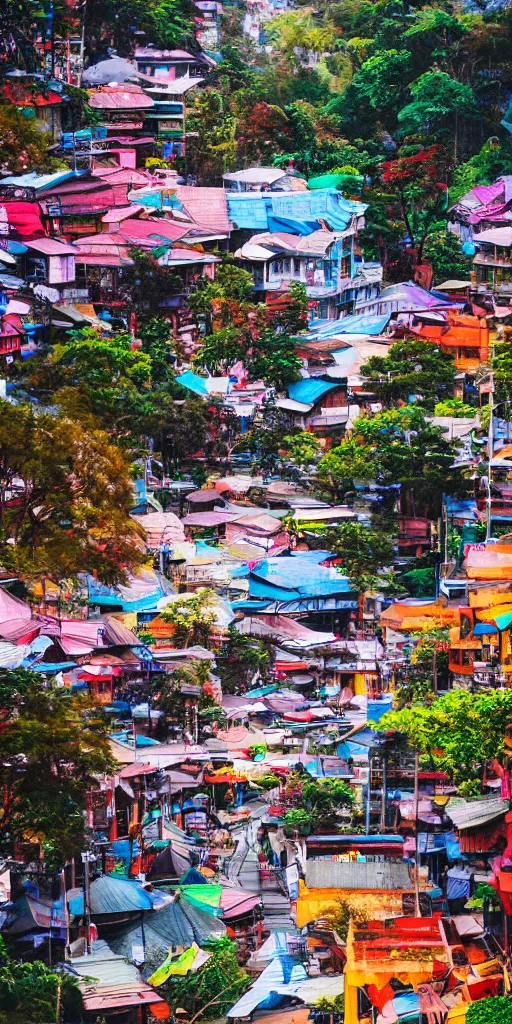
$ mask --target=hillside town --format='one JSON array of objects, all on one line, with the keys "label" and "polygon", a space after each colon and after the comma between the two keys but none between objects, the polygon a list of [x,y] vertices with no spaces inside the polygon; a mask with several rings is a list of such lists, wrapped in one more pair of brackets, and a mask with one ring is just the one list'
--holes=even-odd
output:
[{"label": "hillside town", "polygon": [[512,9],[507,0],[339,1],[313,8],[298,0],[5,0],[0,15],[0,1024],[512,1024],[512,63]]}]

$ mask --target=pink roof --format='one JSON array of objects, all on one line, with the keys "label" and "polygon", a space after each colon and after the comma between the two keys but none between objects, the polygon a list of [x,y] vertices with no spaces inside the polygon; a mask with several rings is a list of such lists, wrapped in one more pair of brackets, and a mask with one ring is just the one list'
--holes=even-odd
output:
[{"label": "pink roof", "polygon": [[148,546],[153,547],[158,547],[163,541],[183,541],[185,537],[183,525],[177,516],[170,512],[155,512],[144,515],[134,515],[133,519],[145,530]]},{"label": "pink roof", "polygon": [[498,181],[488,186],[476,186],[472,191],[475,196],[481,203],[486,205],[494,200],[500,195],[504,193],[505,187],[505,183],[502,181]]},{"label": "pink roof", "polygon": [[227,234],[231,231],[227,207],[227,195],[224,188],[187,186],[183,185],[176,185],[177,198],[191,218],[201,227],[212,233]]},{"label": "pink roof", "polygon": [[139,220],[134,218],[125,220],[118,232],[126,239],[139,241],[143,240],[151,242],[152,240],[157,244],[162,244],[162,240],[174,241],[179,239],[186,235],[190,229],[190,225],[184,225],[169,221],[163,218],[151,220]]},{"label": "pink roof", "polygon": [[143,92],[141,88],[137,86],[131,86],[125,83],[123,86],[107,87],[101,89],[89,96],[89,105],[91,109],[104,110],[136,110],[150,108],[154,107],[154,102],[152,98]]},{"label": "pink roof", "polygon": [[102,218],[102,223],[110,224],[111,223],[117,223],[127,219],[142,211],[144,207],[136,204],[132,204],[125,207],[115,207],[109,210]]},{"label": "pink roof", "polygon": [[104,646],[103,633],[105,626],[104,622],[99,620],[80,620],[62,619],[60,625],[59,643],[66,654],[73,655],[89,654],[94,649]]},{"label": "pink roof", "polygon": [[32,621],[32,612],[30,606],[25,602],[11,595],[0,587],[0,637],[5,640],[20,641],[34,628],[38,634],[41,625],[36,620]]},{"label": "pink roof", "polygon": [[95,167],[92,172],[95,176],[108,182],[108,184],[123,185],[138,185],[143,186],[149,184],[152,180],[151,176],[142,172],[127,168],[121,168]]},{"label": "pink roof", "polygon": [[42,238],[25,242],[28,248],[47,256],[62,256],[75,254],[76,249],[72,246],[57,239],[51,238]]},{"label": "pink roof", "polygon": [[220,901],[220,908],[223,912],[223,918],[228,919],[246,914],[260,903],[261,899],[260,895],[241,890],[223,886]]}]

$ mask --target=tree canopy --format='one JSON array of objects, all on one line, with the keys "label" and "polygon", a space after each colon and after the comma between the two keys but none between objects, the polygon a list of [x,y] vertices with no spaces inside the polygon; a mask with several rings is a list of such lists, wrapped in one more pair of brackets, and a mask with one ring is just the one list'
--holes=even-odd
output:
[{"label": "tree canopy", "polygon": [[458,785],[464,784],[461,794],[479,795],[485,761],[500,757],[505,747],[505,736],[512,722],[512,691],[502,690],[477,693],[471,693],[465,690],[452,690],[438,698],[427,708],[420,703],[386,713],[379,722],[379,730],[396,730],[406,735],[411,746],[431,758],[439,769],[446,771],[453,782]]},{"label": "tree canopy", "polygon": [[86,807],[87,791],[93,784],[94,778],[114,769],[115,765],[109,748],[107,726],[98,709],[85,698],[73,695],[66,689],[46,685],[38,674],[19,669],[11,671],[0,669],[1,716],[0,743],[0,775],[3,797],[0,813],[0,829],[3,852],[12,851],[13,843],[38,844],[49,871],[57,870],[73,856],[78,856],[85,843],[84,811]]}]

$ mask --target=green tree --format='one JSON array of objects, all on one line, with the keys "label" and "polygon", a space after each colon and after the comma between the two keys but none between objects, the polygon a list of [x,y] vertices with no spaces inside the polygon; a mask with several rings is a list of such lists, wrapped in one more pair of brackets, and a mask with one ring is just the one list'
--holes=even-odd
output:
[{"label": "green tree", "polygon": [[475,123],[479,115],[475,94],[471,87],[452,78],[447,73],[439,71],[427,71],[410,85],[412,100],[398,112],[398,120],[403,136],[418,136],[430,142],[434,140],[446,144],[453,141],[453,156],[457,160],[460,143],[460,132],[463,127],[468,127]]},{"label": "green tree", "polygon": [[87,408],[107,427],[121,431],[129,422],[138,403],[140,394],[150,386],[152,363],[151,356],[139,349],[132,350],[130,335],[116,332],[111,337],[103,338],[92,328],[86,328],[73,334],[68,343],[54,346],[52,354],[45,368],[54,379],[56,388],[75,388],[83,395]]},{"label": "green tree", "polygon": [[268,670],[270,659],[269,650],[261,641],[238,632],[234,626],[230,626],[227,631],[221,655],[216,657],[217,669],[221,679],[223,693],[234,694],[243,693],[255,676],[261,675],[264,679]]},{"label": "green tree", "polygon": [[462,249],[462,244],[458,236],[452,232],[443,229],[431,233],[426,237],[423,253],[425,261],[431,264],[434,276],[434,281],[437,285],[447,280],[460,279],[467,280],[472,266],[472,258],[465,255]]},{"label": "green tree", "polygon": [[162,610],[161,615],[163,621],[173,626],[173,642],[177,648],[187,648],[196,644],[207,646],[216,616],[212,603],[215,593],[212,589],[200,588],[192,595],[179,596]]},{"label": "green tree", "polygon": [[226,937],[204,943],[202,947],[213,955],[198,972],[190,972],[186,978],[173,981],[168,994],[173,1007],[181,1006],[186,1010],[188,1024],[192,1024],[197,1018],[206,1019],[217,1019],[229,1010],[249,986],[250,980],[246,972],[239,966],[236,953],[236,944]]},{"label": "green tree", "polygon": [[402,511],[411,515],[428,514],[432,517],[438,516],[442,493],[453,493],[461,488],[460,474],[453,466],[457,452],[457,443],[447,441],[440,430],[429,423],[421,409],[410,406],[406,408],[388,410],[371,417],[361,417],[355,421],[353,432],[338,445],[329,450],[319,462],[319,475],[338,493],[347,490],[356,481],[369,482],[373,480],[383,485],[400,484]]},{"label": "green tree", "polygon": [[368,126],[378,118],[390,128],[395,128],[398,111],[406,100],[408,85],[414,76],[414,67],[412,55],[408,50],[391,48],[374,54],[367,59],[356,72],[345,94],[329,104],[328,111],[340,114],[342,126],[355,127],[362,122]]},{"label": "green tree", "polygon": [[89,429],[67,417],[56,417],[49,413],[35,413],[33,407],[0,402],[0,493],[11,491],[15,479],[22,480],[24,485],[17,503],[10,508],[3,507],[0,528],[4,563],[30,579],[46,576],[57,581],[85,571],[97,573],[99,579],[111,583],[124,579],[129,568],[140,564],[144,557],[137,529],[129,514],[133,501],[133,489],[129,466],[121,450],[112,444],[104,431]]},{"label": "green tree", "polygon": [[389,409],[401,401],[406,403],[412,400],[411,395],[428,411],[432,412],[437,401],[443,400],[452,394],[456,370],[452,357],[442,352],[436,344],[420,340],[405,339],[394,343],[385,357],[373,356],[360,369],[367,389],[372,391]]},{"label": "green tree", "polygon": [[381,581],[384,574],[394,562],[394,548],[389,536],[377,529],[370,528],[356,521],[347,521],[327,531],[325,536],[329,550],[337,555],[341,562],[341,571],[348,576],[352,587],[360,594],[372,589]]},{"label": "green tree", "polygon": [[86,698],[73,696],[67,690],[45,685],[38,674],[18,670],[8,673],[3,669],[0,678],[0,691],[7,706],[2,712],[3,721],[0,733],[0,776],[3,798],[0,822],[4,852],[11,851],[14,842],[39,844],[48,871],[57,870],[73,856],[78,856],[85,843],[84,811],[86,806],[87,790],[96,786],[95,777],[112,771],[115,766],[109,747],[107,726],[93,705]]},{"label": "green tree", "polygon": [[4,941],[0,936],[0,1024],[53,1024],[58,1019],[59,1007],[67,1019],[78,1019],[82,1010],[82,1001],[76,980],[68,973],[58,973],[40,961],[25,963],[10,957],[7,952]]},{"label": "green tree", "polygon": [[48,154],[48,148],[51,144],[52,140],[49,132],[42,131],[18,109],[14,106],[0,105],[0,171],[4,174],[24,174],[28,171],[47,172],[55,169],[59,162]]},{"label": "green tree", "polygon": [[449,416],[457,418],[469,418],[474,417],[477,411],[474,407],[463,402],[458,396],[454,398],[446,399],[436,404],[434,411],[434,416]]},{"label": "green tree", "polygon": [[484,693],[473,693],[463,690],[453,690],[437,698],[428,708],[418,704],[385,714],[378,725],[380,731],[396,730],[406,735],[411,746],[434,761],[436,767],[447,772],[452,782],[459,786],[464,785],[463,794],[469,785],[473,795],[478,795],[483,777],[484,761],[496,758],[503,754],[505,735],[512,717],[512,692],[507,690]]},{"label": "green tree", "polygon": [[312,817],[312,826],[323,828],[335,825],[340,817],[340,811],[351,811],[355,804],[355,795],[351,785],[339,779],[308,780],[301,788],[301,804]]},{"label": "green tree", "polygon": [[472,1003],[469,1005],[466,1017],[467,1024],[512,1024],[512,1000],[506,996],[496,996]]},{"label": "green tree", "polygon": [[290,459],[297,467],[304,468],[316,462],[322,449],[321,443],[315,435],[306,431],[301,431],[293,435],[286,435],[283,439],[283,446],[285,449],[285,458]]}]

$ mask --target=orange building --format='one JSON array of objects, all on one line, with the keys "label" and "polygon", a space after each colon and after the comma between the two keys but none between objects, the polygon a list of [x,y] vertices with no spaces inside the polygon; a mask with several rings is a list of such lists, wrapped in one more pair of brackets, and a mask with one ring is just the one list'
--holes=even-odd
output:
[{"label": "orange building", "polygon": [[479,364],[487,362],[489,343],[489,327],[485,318],[448,310],[446,314],[446,322],[432,323],[424,323],[413,329],[415,335],[438,344],[442,351],[452,355],[457,369],[470,374],[476,373]]}]

